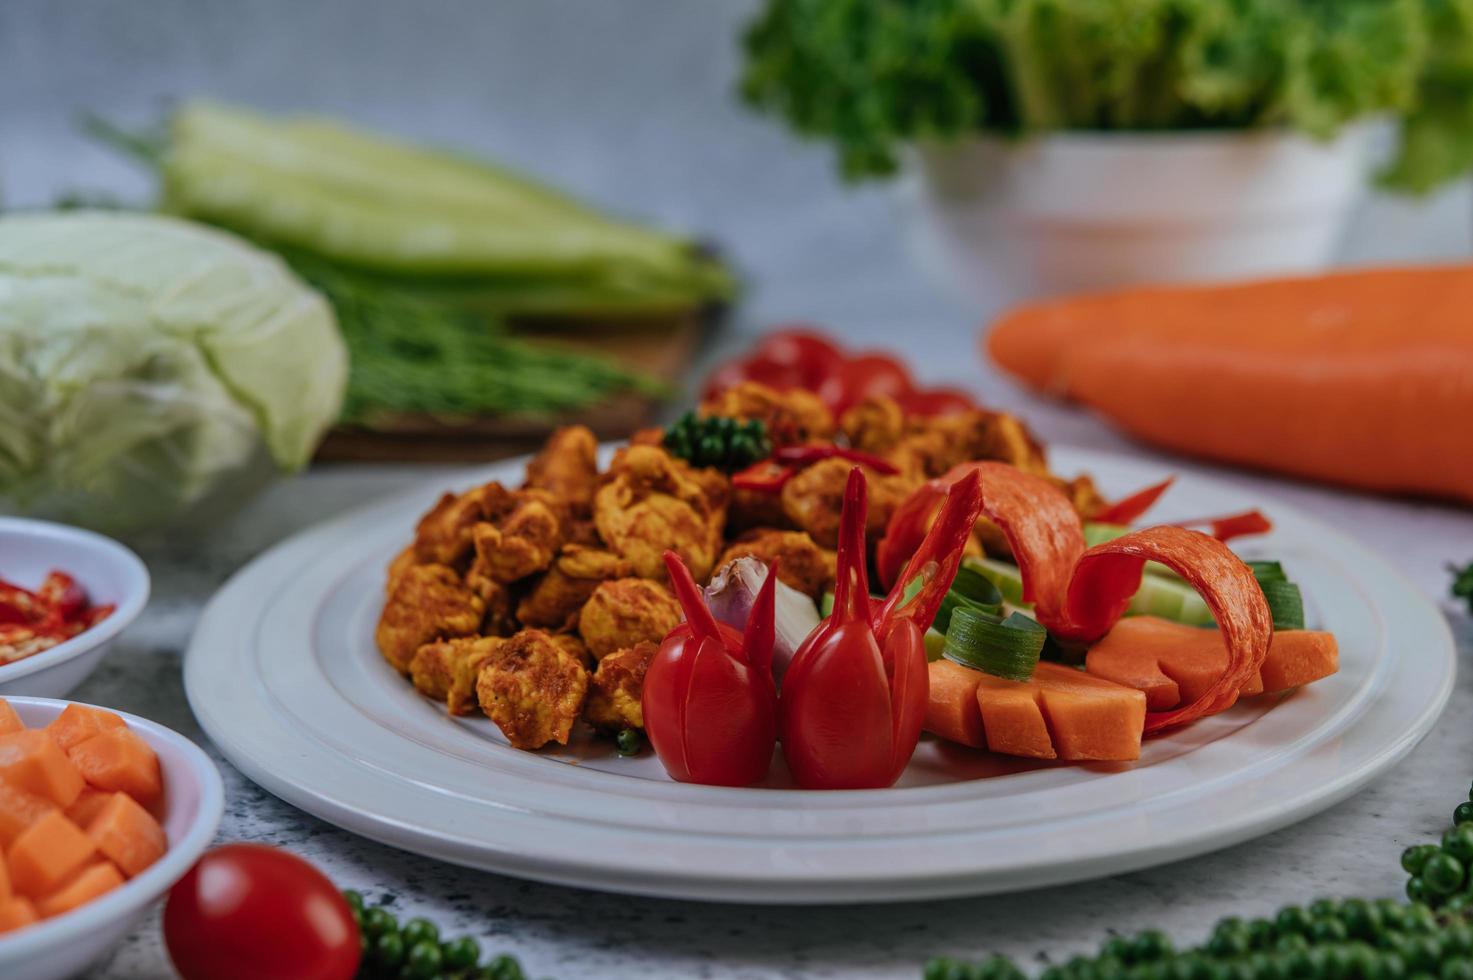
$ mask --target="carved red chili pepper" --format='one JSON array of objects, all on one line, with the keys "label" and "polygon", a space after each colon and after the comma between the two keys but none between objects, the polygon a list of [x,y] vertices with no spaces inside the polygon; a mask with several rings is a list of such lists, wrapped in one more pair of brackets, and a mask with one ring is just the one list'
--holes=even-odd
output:
[{"label": "carved red chili pepper", "polygon": [[[906,766],[918,741],[928,695],[928,675],[922,635],[953,579],[982,503],[976,476],[963,480],[948,498],[939,519],[906,565],[894,590],[877,609],[872,609],[868,591],[865,534],[867,498],[864,474],[856,466],[846,486],[839,538],[838,572],[833,613],[800,645],[785,675],[780,699],[784,756],[798,785],[818,789],[877,788],[892,785]],[[922,587],[908,600],[904,596],[907,583],[921,577]]]},{"label": "carved red chili pepper", "polygon": [[780,447],[770,458],[759,462],[735,474],[732,478],[732,484],[735,488],[763,492],[777,492],[794,476],[804,468],[825,459],[840,458],[857,463],[883,475],[893,475],[900,472],[895,465],[882,457],[849,448],[831,444],[812,444]]},{"label": "carved red chili pepper", "polygon": [[1132,523],[1147,512],[1174,482],[1174,476],[1145,488],[1106,506],[1091,517],[1094,522],[1127,525]]},{"label": "carved red chili pepper", "polygon": [[664,560],[686,620],[668,634],[648,668],[641,696],[646,735],[668,773],[678,781],[714,785],[747,786],[764,778],[770,767],[777,734],[777,694],[771,666],[775,641],[775,563],[772,567],[750,611],[744,635],[716,621],[685,565],[673,551],[665,551]]},{"label": "carved red chili pepper", "polygon": [[1212,537],[1224,542],[1243,536],[1267,533],[1273,529],[1272,521],[1260,511],[1255,509],[1241,513],[1217,517],[1175,522],[1176,526],[1193,528],[1206,525]]}]

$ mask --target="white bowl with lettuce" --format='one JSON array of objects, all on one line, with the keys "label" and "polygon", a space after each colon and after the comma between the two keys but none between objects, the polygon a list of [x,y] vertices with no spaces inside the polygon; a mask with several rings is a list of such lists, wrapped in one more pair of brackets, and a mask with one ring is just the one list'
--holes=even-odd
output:
[{"label": "white bowl with lettuce", "polygon": [[1329,263],[1370,171],[1368,129],[1381,123],[1398,133],[1396,157],[1378,176],[1392,188],[1419,193],[1473,170],[1473,20],[1466,5],[1433,0],[1305,2],[1285,0],[1142,0],[1136,3],[1068,3],[1057,0],[952,0],[876,7],[865,0],[768,1],[748,30],[744,93],[755,106],[782,116],[798,132],[832,141],[847,179],[902,175],[902,199],[924,264],[991,305],[1027,296],[1164,281],[1205,280],[1310,271]]},{"label": "white bowl with lettuce", "polygon": [[207,526],[278,475],[304,467],[340,408],[347,374],[347,353],[328,303],[294,276],[279,258],[225,232],[157,214],[85,212],[17,213],[0,217],[0,497],[7,509],[123,535]]}]

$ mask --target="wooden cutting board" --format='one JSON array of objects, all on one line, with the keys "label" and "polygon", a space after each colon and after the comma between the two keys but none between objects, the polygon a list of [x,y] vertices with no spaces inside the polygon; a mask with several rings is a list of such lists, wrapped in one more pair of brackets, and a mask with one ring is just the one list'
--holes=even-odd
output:
[{"label": "wooden cutting board", "polygon": [[[635,395],[624,395],[576,412],[553,416],[494,416],[454,419],[407,415],[377,423],[374,427],[340,426],[332,430],[317,452],[317,460],[372,462],[483,462],[535,451],[553,429],[561,425],[585,424],[603,440],[623,438],[654,421],[661,403]],[[530,339],[611,358],[621,364],[669,382],[679,391],[690,381],[689,374],[696,352],[718,318],[695,314],[677,319],[567,323],[542,323],[525,335]]]}]

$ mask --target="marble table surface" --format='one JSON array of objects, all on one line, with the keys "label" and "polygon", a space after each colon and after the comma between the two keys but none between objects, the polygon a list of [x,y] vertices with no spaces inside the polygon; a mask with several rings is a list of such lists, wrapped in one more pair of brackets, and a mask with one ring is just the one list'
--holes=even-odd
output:
[{"label": "marble table surface", "polygon": [[[334,828],[270,796],[219,759],[229,797],[219,839],[262,841],[290,848],[315,862],[338,882],[387,903],[399,915],[421,914],[520,957],[533,977],[680,978],[915,977],[927,956],[1003,952],[1035,966],[1089,950],[1111,932],[1163,926],[1184,942],[1198,939],[1221,915],[1255,915],[1323,895],[1395,895],[1404,883],[1396,861],[1403,846],[1439,834],[1473,774],[1467,749],[1473,726],[1473,671],[1464,670],[1447,712],[1427,740],[1393,771],[1339,805],[1296,826],[1206,857],[1095,882],[1008,896],[880,906],[797,908],[715,905],[607,895],[468,871],[394,850]],[[447,474],[433,467],[326,466],[273,488],[206,539],[143,550],[156,578],[152,605],[76,697],[155,718],[208,745],[186,705],[180,674],[181,657],[203,602],[236,568],[285,535],[360,503]],[[1178,469],[1209,472],[1305,508],[1383,552],[1440,602],[1447,587],[1446,562],[1473,558],[1473,515],[1434,505],[1381,500],[1182,463]],[[1052,439],[1149,456],[1088,418],[998,387]],[[110,980],[141,980],[169,975],[155,915],[92,975]],[[1473,654],[1473,621],[1444,601],[1463,658]]]}]

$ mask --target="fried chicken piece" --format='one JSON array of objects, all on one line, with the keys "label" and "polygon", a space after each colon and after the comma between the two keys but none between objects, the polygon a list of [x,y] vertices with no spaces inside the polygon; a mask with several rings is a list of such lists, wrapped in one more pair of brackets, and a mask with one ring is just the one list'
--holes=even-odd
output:
[{"label": "fried chicken piece", "polygon": [[553,634],[553,641],[560,647],[574,656],[587,668],[593,668],[595,660],[586,644],[578,634],[569,632]]},{"label": "fried chicken piece", "polygon": [[494,636],[509,636],[520,628],[513,613],[513,594],[508,586],[492,579],[474,565],[464,579],[467,587],[482,599],[485,608],[480,633]]},{"label": "fried chicken piece", "polygon": [[384,658],[400,673],[406,673],[414,656],[421,646],[439,639],[473,634],[480,628],[485,608],[482,599],[463,584],[454,569],[438,564],[421,564],[407,569],[399,576],[392,593],[387,599],[376,629],[375,641]]},{"label": "fried chicken piece", "polygon": [[472,530],[476,524],[486,519],[488,503],[506,492],[499,484],[491,483],[473,489],[462,494],[446,493],[417,523],[414,549],[420,563],[436,563],[463,568],[462,563],[470,554],[473,548]]},{"label": "fried chicken piece", "polygon": [[411,543],[398,553],[391,561],[388,567],[385,586],[385,595],[392,595],[399,579],[407,570],[421,563],[416,553],[415,545]]},{"label": "fried chicken piece", "polygon": [[702,580],[709,574],[720,544],[725,517],[725,478],[696,471],[658,447],[632,446],[623,450],[616,458],[603,486],[596,493],[594,514],[598,532],[610,549],[630,562],[636,574],[646,578],[664,578],[663,552],[669,548],[681,556],[695,577]]},{"label": "fried chicken piece", "polygon": [[783,510],[781,497],[778,493],[749,490],[732,487],[727,519],[727,534],[738,534],[757,528],[786,527],[791,524]]},{"label": "fried chicken piece", "polygon": [[1048,475],[1045,452],[1042,446],[1019,419],[1007,413],[976,410],[948,415],[908,420],[906,435],[888,456],[904,471],[923,479],[939,477],[958,464],[971,461],[990,460],[1006,462],[1030,473]]},{"label": "fried chicken piece", "polygon": [[1052,479],[1069,498],[1082,519],[1089,520],[1106,507],[1108,502],[1098,490],[1091,477],[1087,475],[1080,475],[1072,480],[1066,481],[1056,477]]},{"label": "fried chicken piece", "polygon": [[807,532],[770,529],[758,529],[743,535],[726,548],[716,564],[719,569],[734,559],[743,556],[752,556],[766,564],[779,559],[778,575],[781,582],[817,600],[836,578],[836,553],[818,546]]},{"label": "fried chicken piece", "polygon": [[573,626],[581,609],[602,581],[633,575],[633,570],[628,562],[609,551],[575,544],[566,545],[552,566],[533,586],[517,605],[516,617],[523,625],[557,631]]},{"label": "fried chicken piece", "polygon": [[595,658],[599,660],[617,650],[633,646],[644,641],[659,643],[682,619],[681,609],[672,592],[664,584],[648,579],[625,578],[604,582],[598,586],[582,609],[579,618],[579,632]]},{"label": "fried chicken piece", "polygon": [[544,490],[509,491],[493,483],[497,491],[487,495],[484,505],[485,520],[472,526],[471,535],[475,557],[468,577],[485,577],[497,582],[508,584],[546,569],[561,548],[564,538],[563,523],[556,500]]},{"label": "fried chicken piece", "polygon": [[546,491],[565,504],[573,515],[585,515],[591,512],[593,497],[598,484],[597,440],[592,431],[583,425],[561,427],[552,433],[542,449],[527,465],[525,487]]},{"label": "fried chicken piece", "polygon": [[601,730],[616,732],[628,728],[643,729],[642,690],[644,679],[649,666],[659,647],[655,642],[642,642],[631,647],[611,652],[599,662],[597,670],[593,675],[584,709],[584,719]]},{"label": "fried chicken piece", "polygon": [[501,642],[481,666],[476,680],[476,692],[481,708],[498,726],[513,747],[523,749],[537,749],[552,741],[565,745],[583,706],[588,686],[588,673],[579,659],[542,630],[525,630]]},{"label": "fried chicken piece", "polygon": [[446,702],[451,714],[463,715],[475,710],[474,686],[479,669],[505,639],[493,636],[470,636],[438,641],[420,647],[410,664],[409,674],[415,688],[428,697]]},{"label": "fried chicken piece", "polygon": [[[802,470],[786,483],[780,494],[785,514],[797,527],[807,532],[816,543],[825,548],[836,548],[845,485],[854,463],[840,458],[831,458],[819,462]],[[867,479],[868,503],[867,533],[872,541],[882,533],[892,513],[922,481],[906,474],[882,475],[863,467]]]},{"label": "fried chicken piece", "polygon": [[762,421],[774,446],[795,445],[817,440],[831,440],[835,432],[833,417],[826,405],[813,393],[800,389],[781,391],[756,382],[746,381],[728,388],[712,399],[700,405],[699,414],[704,417],[713,416]]},{"label": "fried chicken piece", "polygon": [[900,405],[893,399],[879,394],[865,398],[845,411],[841,418],[840,428],[852,447],[861,451],[878,455],[886,455],[896,448],[906,433],[906,417]]}]

